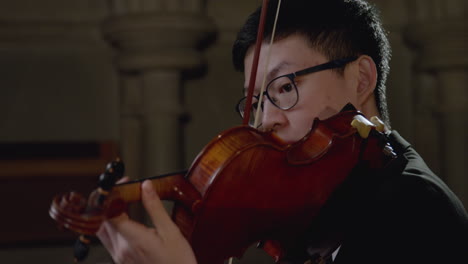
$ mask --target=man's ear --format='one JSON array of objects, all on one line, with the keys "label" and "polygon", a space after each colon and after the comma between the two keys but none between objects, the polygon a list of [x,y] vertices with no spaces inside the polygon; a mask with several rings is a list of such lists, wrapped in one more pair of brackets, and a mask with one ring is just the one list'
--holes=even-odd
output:
[{"label": "man's ear", "polygon": [[371,57],[366,55],[363,55],[358,58],[357,62],[358,70],[359,70],[358,77],[358,83],[357,92],[358,104],[362,105],[372,96],[377,84],[377,71],[375,63]]}]

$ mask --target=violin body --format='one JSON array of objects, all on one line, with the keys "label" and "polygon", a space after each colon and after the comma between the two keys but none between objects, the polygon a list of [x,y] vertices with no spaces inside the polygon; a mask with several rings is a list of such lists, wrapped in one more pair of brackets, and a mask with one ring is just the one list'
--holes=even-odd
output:
[{"label": "violin body", "polygon": [[[264,133],[247,126],[234,127],[220,134],[205,147],[192,164],[186,175],[177,174],[172,176],[154,178],[152,181],[161,199],[176,201],[172,218],[191,245],[199,263],[218,264],[231,257],[241,257],[246,249],[253,244],[260,242],[267,243],[268,247],[263,248],[277,261],[281,260],[300,235],[308,228],[334,191],[346,178],[357,164],[364,161],[371,167],[383,167],[389,159],[383,150],[386,146],[385,136],[373,128],[369,138],[363,138],[350,123],[358,116],[363,116],[358,112],[353,110],[342,112],[324,121],[316,119],[309,133],[299,142],[287,145],[270,133]],[[102,221],[123,212],[126,204],[140,200],[140,191],[139,182],[115,185],[103,203],[96,202],[98,195],[95,191],[88,200],[80,196],[69,194],[55,198],[49,214],[64,227],[81,234],[94,235]]]}]

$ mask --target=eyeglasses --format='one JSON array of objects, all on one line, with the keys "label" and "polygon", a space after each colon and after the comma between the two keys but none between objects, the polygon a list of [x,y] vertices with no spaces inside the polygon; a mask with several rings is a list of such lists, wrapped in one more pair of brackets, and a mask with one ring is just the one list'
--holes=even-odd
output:
[{"label": "eyeglasses", "polygon": [[[308,74],[325,70],[343,67],[349,63],[355,61],[358,57],[348,57],[350,58],[339,59],[331,61],[288,74],[279,76],[270,81],[266,87],[264,94],[273,105],[283,110],[288,110],[294,107],[297,103],[299,99],[298,89],[297,88],[295,80],[294,82],[295,77],[302,76]],[[255,112],[257,111],[259,99],[259,95],[254,95],[252,99],[251,111],[249,123],[250,125],[254,125]],[[247,97],[244,97],[237,103],[236,110],[243,119],[246,106]],[[263,108],[264,104],[262,100],[260,107],[260,119],[263,115]]]}]

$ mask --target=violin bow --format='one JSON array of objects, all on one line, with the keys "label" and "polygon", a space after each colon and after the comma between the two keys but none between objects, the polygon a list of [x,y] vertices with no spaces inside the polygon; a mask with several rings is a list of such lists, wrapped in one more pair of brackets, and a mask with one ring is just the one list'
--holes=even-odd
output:
[{"label": "violin bow", "polygon": [[[254,54],[254,58],[252,64],[252,68],[250,77],[249,82],[248,92],[246,100],[246,107],[243,121],[243,125],[248,125],[250,117],[251,111],[253,94],[255,85],[262,42],[263,42],[263,38],[267,11],[268,7],[268,0],[263,0],[260,19],[258,28]],[[281,4],[281,0],[279,0],[276,12],[270,43],[267,54],[264,73],[266,72],[268,66],[271,53],[271,49],[276,31],[276,27],[277,23]],[[257,128],[258,124],[259,116],[261,107],[258,107],[256,111],[255,116],[254,127]],[[260,95],[262,95],[265,89],[266,79],[266,74],[264,74],[261,88]],[[262,105],[263,96],[259,96],[259,105]],[[233,259],[232,257],[228,259],[228,264],[233,264]]]},{"label": "violin bow", "polygon": [[[258,68],[261,46],[263,41],[264,31],[269,0],[263,0],[260,19],[258,28],[254,54],[254,58],[252,64],[252,68],[249,83],[248,91],[246,101],[246,107],[243,121],[243,125],[248,125],[249,123],[251,111],[253,95],[256,79]],[[266,72],[268,66],[271,53],[271,48],[273,43],[281,4],[281,0],[279,0],[276,12],[275,18],[271,35],[270,44],[268,49],[264,72]],[[260,112],[260,107],[256,110],[254,126],[256,129],[258,125],[259,116]],[[265,89],[266,79],[266,74],[264,74],[260,93],[258,94],[262,95]],[[259,96],[259,105],[262,105],[263,96]]]},{"label": "violin bow", "polygon": [[[268,69],[269,64],[272,51],[272,45],[274,41],[275,37],[276,27],[278,21],[280,6],[281,8],[281,0],[279,0],[278,3],[275,16],[273,27],[267,53],[266,60],[264,68],[264,72],[262,82],[261,89],[259,95],[263,95],[264,91],[265,91],[266,79],[267,74],[266,73]],[[260,111],[261,107],[259,107],[258,107],[256,111],[254,122],[254,127],[257,128],[258,126]],[[263,101],[263,97],[264,96],[259,96],[259,100],[258,104],[261,106]]]}]

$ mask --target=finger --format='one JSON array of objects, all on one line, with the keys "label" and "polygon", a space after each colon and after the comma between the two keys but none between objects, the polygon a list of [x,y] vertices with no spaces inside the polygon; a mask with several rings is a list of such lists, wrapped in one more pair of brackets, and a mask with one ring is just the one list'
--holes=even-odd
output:
[{"label": "finger", "polygon": [[123,178],[119,179],[116,183],[116,184],[120,184],[123,183],[128,182],[130,178],[128,177],[130,176],[124,176]]},{"label": "finger", "polygon": [[125,219],[129,219],[128,215],[125,213],[120,214],[122,215],[117,216],[112,219],[108,219],[102,223],[97,232],[96,231],[96,235],[103,243],[110,244],[110,242],[115,241],[116,237],[115,235],[116,233],[114,229],[111,224],[112,221],[124,221]]},{"label": "finger", "polygon": [[112,222],[123,221],[129,219],[128,215],[125,213],[121,214],[121,215],[103,222],[100,227],[96,234],[99,239],[109,252],[113,252],[116,246],[116,244],[118,240],[118,231],[113,227]]},{"label": "finger", "polygon": [[99,239],[103,245],[108,251],[111,255],[112,255],[115,250],[115,242],[116,244],[115,235],[115,231],[113,231],[111,226],[107,221],[102,223],[99,229],[96,234],[96,235]]},{"label": "finger", "polygon": [[127,217],[123,216],[119,216],[109,220],[108,222],[110,226],[110,238],[113,239],[111,234],[115,235],[114,239],[118,238],[118,236],[121,236],[130,244],[136,243],[143,240],[141,239],[147,235],[148,235],[149,231],[153,229],[147,227],[130,219],[127,215]]},{"label": "finger", "polygon": [[159,232],[166,228],[174,226],[174,224],[171,219],[163,204],[153,186],[152,181],[147,180],[142,183],[142,199],[144,206],[154,225]]},{"label": "finger", "polygon": [[148,243],[148,238],[144,235],[150,234],[149,229],[131,220],[126,215],[117,217],[103,223],[99,232],[101,242],[108,251],[110,255],[115,262],[121,264],[132,263],[136,264],[142,262],[137,260],[139,256],[138,254],[143,252],[134,249],[145,249],[141,246],[150,244],[153,245],[157,244],[158,240],[150,240],[154,243]]},{"label": "finger", "polygon": [[108,221],[112,223],[113,222],[124,221],[129,219],[129,217],[127,213],[124,212],[122,213],[121,214],[107,220]]}]

